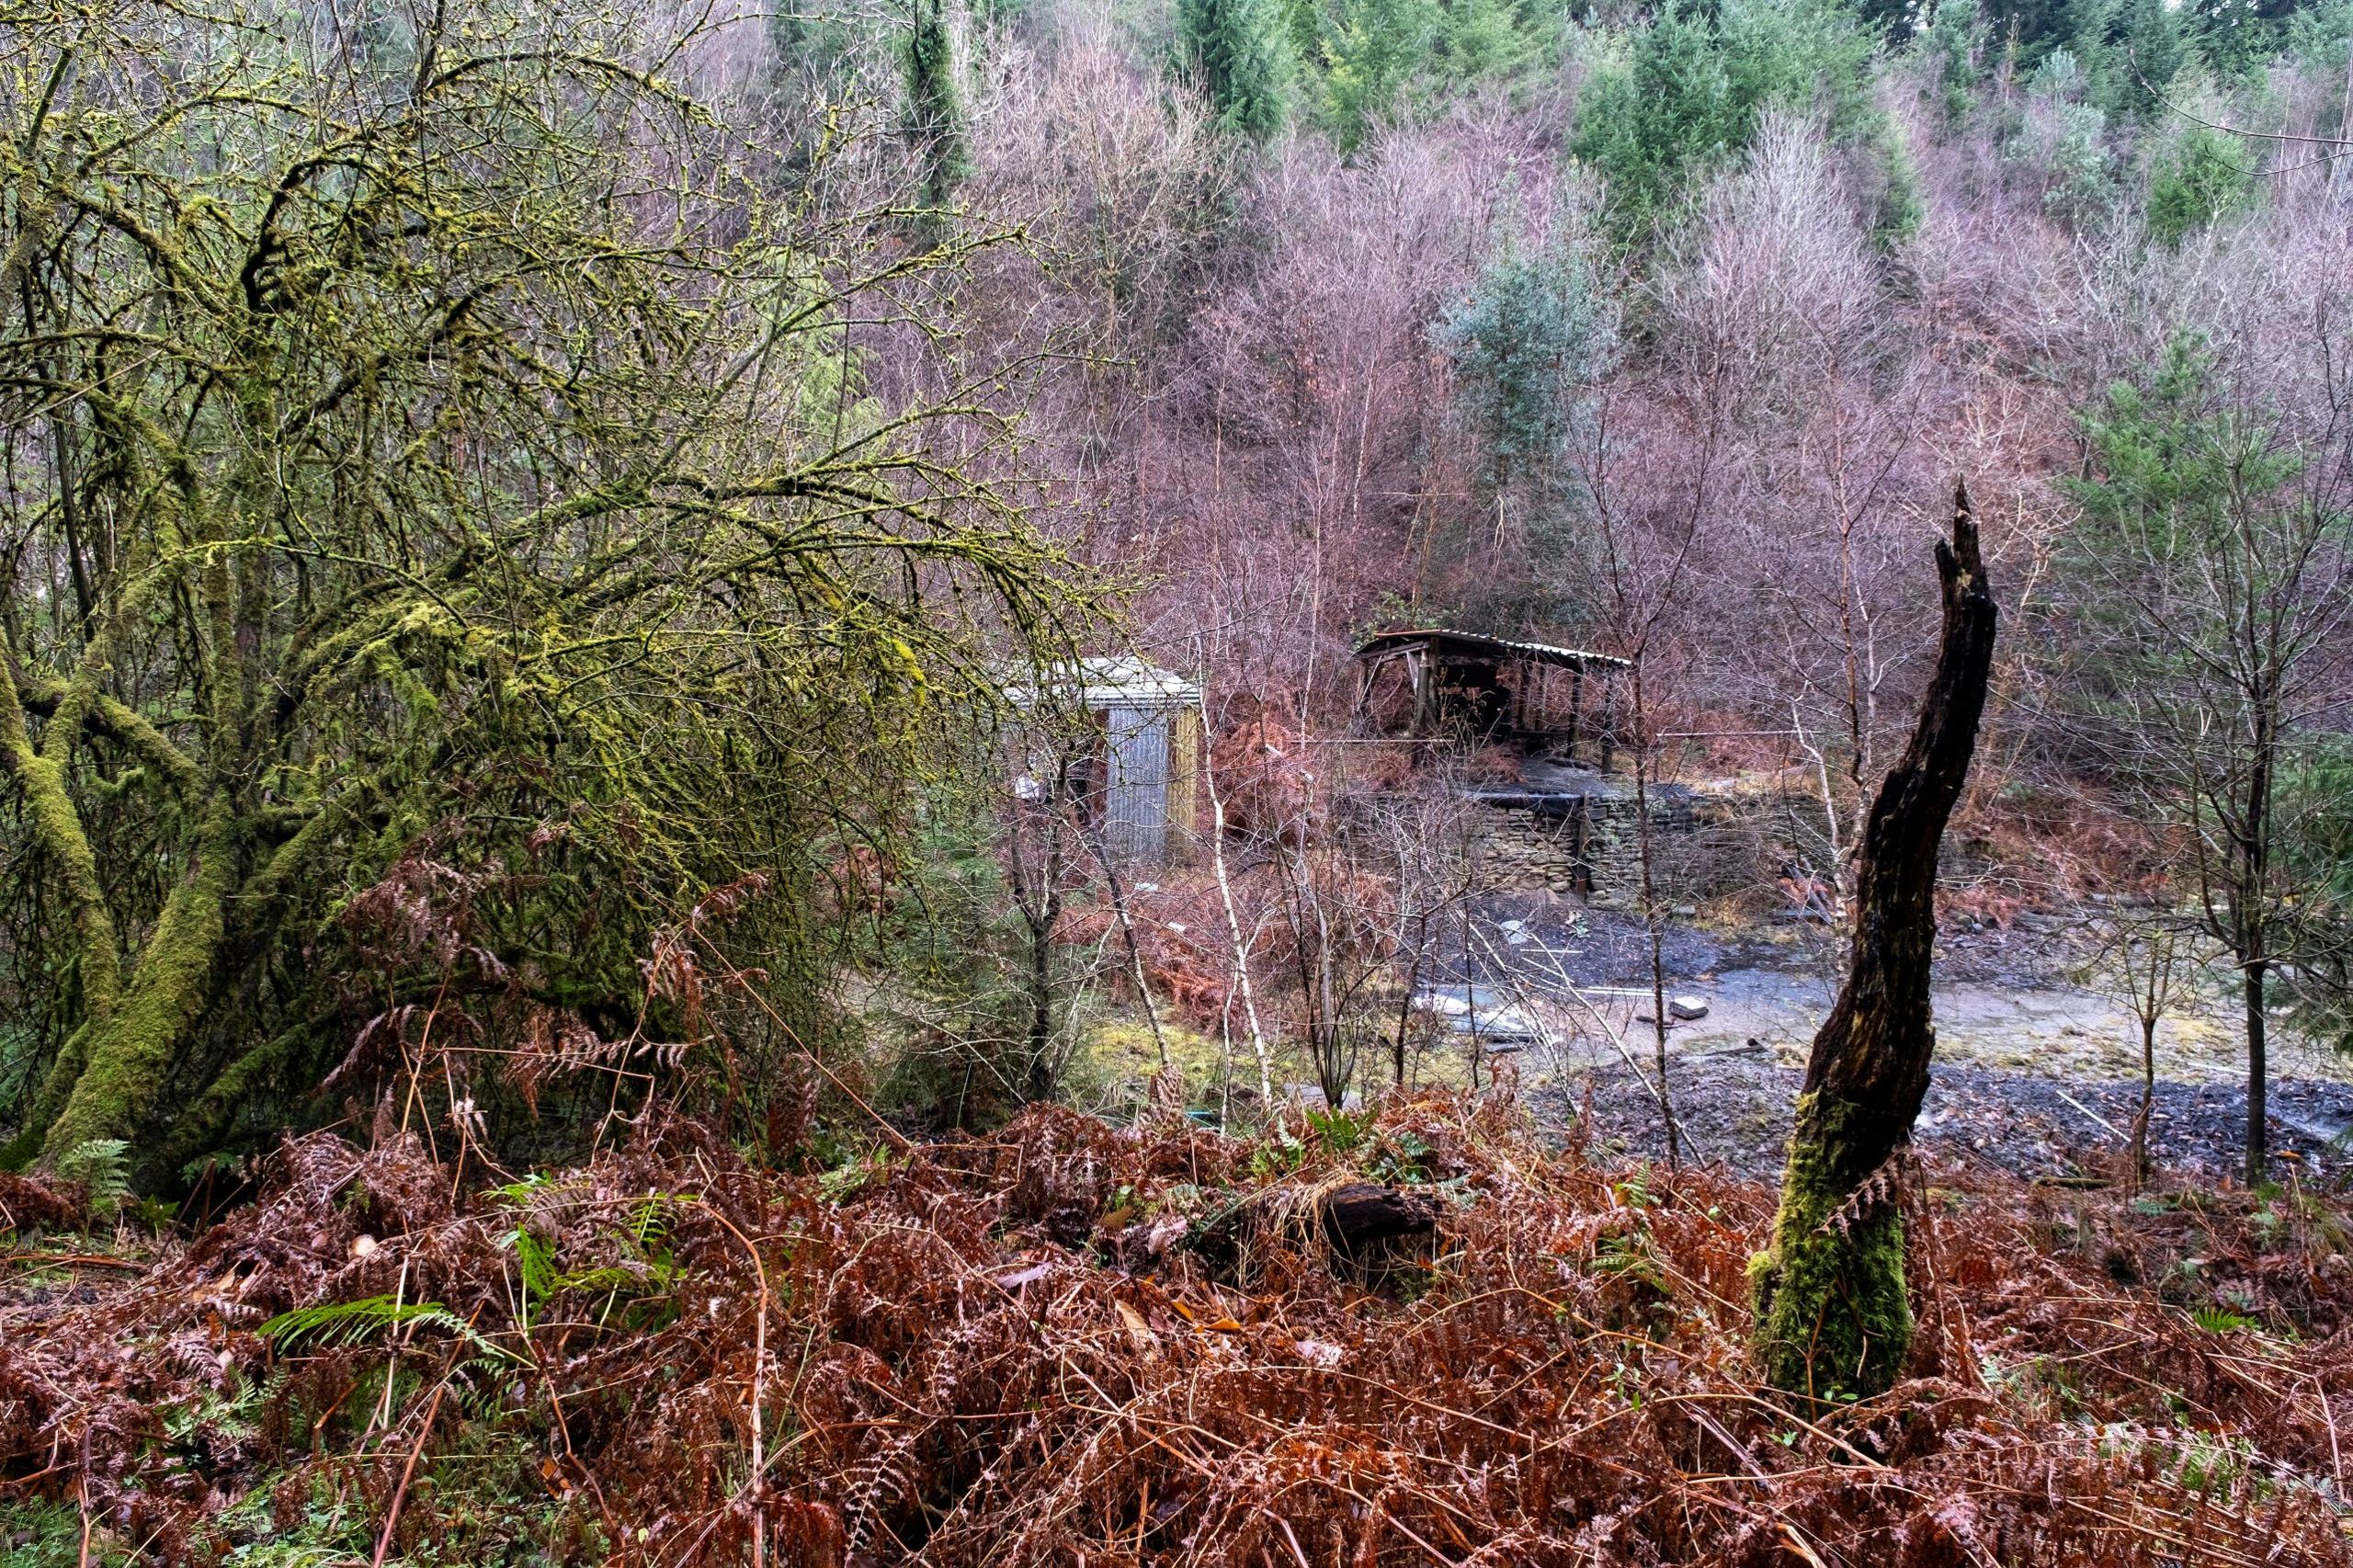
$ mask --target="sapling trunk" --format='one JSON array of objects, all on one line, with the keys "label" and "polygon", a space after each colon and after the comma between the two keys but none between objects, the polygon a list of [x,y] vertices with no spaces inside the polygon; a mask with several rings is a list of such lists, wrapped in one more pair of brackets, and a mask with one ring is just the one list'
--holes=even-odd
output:
[{"label": "sapling trunk", "polygon": [[[1274,1103],[1268,1048],[1256,1006],[1249,962],[1249,947],[1241,930],[1224,853],[1226,818],[1213,766],[1203,766],[1200,778],[1211,807],[1212,820],[1211,840],[1211,858],[1233,964],[1233,971],[1256,1061],[1261,1094],[1262,1115],[1273,1115]],[[1205,696],[1199,700],[1204,736],[1211,733]]]},{"label": "sapling trunk", "polygon": [[1873,802],[1857,851],[1855,917],[1849,971],[1813,1046],[1800,1096],[1770,1250],[1753,1260],[1756,1350],[1768,1381],[1784,1391],[1818,1400],[1884,1391],[1902,1371],[1914,1326],[1904,1270],[1904,1224],[1894,1199],[1893,1159],[1905,1145],[1926,1091],[1933,1045],[1928,984],[1935,930],[1934,892],[1940,838],[1965,778],[1987,689],[1997,618],[1965,491],[1957,489],[1951,543],[1937,547],[1944,615],[1938,655],[1913,737]]},{"label": "sapling trunk", "polygon": [[2143,1095],[2132,1123],[2131,1153],[2136,1186],[2145,1186],[2150,1178],[2149,1129],[2153,1114],[2154,1093],[2154,1044],[2158,1018],[2152,1014],[2145,1014],[2140,1018],[2143,1074]]},{"label": "sapling trunk", "polygon": [[1654,878],[1647,758],[1648,733],[1646,710],[1642,690],[1642,669],[1638,661],[1634,673],[1636,727],[1636,822],[1642,898],[1649,956],[1655,1073],[1667,1167],[1672,1171],[1680,1165],[1680,1142],[1669,1080],[1668,1033],[1670,1023],[1666,997],[1663,928]]},{"label": "sapling trunk", "polygon": [[2266,965],[2259,960],[2245,963],[2243,969],[2243,992],[2247,1046],[2248,1077],[2244,1179],[2250,1189],[2263,1185],[2268,1178],[2268,1104]]}]

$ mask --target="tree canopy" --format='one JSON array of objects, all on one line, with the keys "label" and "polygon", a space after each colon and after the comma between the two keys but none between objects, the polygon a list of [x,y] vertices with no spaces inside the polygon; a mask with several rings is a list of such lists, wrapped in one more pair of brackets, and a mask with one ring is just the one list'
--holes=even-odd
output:
[{"label": "tree canopy", "polygon": [[17,1159],[117,1137],[171,1161],[206,1148],[258,1094],[307,1086],[341,1051],[323,1019],[412,1002],[408,972],[371,997],[347,982],[355,896],[415,855],[486,878],[477,926],[434,981],[625,1035],[647,936],[700,892],[756,878],[786,926],[845,846],[884,839],[953,716],[996,699],[999,654],[1052,632],[1064,570],[996,474],[1011,435],[984,381],[888,397],[870,384],[870,345],[938,331],[930,292],[967,248],[873,244],[867,219],[757,189],[736,167],[723,123],[683,88],[692,40],[641,34],[621,16],[468,1],[348,33],[327,14],[257,2],[228,13],[132,3],[21,17],[6,80],[0,405],[7,439],[0,759],[23,804],[6,861],[11,985],[33,1023],[9,1068],[27,1100]]}]

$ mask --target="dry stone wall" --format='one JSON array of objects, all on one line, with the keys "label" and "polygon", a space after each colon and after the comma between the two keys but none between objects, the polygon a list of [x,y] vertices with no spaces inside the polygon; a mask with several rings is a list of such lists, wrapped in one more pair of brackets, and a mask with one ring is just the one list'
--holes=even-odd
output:
[{"label": "dry stone wall", "polygon": [[[1494,887],[1580,895],[1597,908],[1628,908],[1639,903],[1642,881],[1638,808],[1632,790],[1610,786],[1584,793],[1546,796],[1507,794],[1484,801],[1472,834],[1473,855],[1483,881]],[[1730,800],[1696,794],[1682,785],[1654,786],[1649,800],[1654,878],[1663,902],[1676,903],[1733,892],[1771,873],[1761,860],[1760,826]]]}]

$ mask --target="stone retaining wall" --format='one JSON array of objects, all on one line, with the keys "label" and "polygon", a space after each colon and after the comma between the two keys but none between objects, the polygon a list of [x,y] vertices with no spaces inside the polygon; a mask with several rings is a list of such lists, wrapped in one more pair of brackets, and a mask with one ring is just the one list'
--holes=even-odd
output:
[{"label": "stone retaining wall", "polygon": [[[1495,887],[1578,895],[1598,908],[1627,908],[1639,903],[1642,881],[1637,809],[1633,792],[1611,780],[1608,788],[1539,801],[1485,803],[1472,835],[1472,851],[1483,881]],[[1663,902],[1677,903],[1729,892],[1772,872],[1759,861],[1763,823],[1752,821],[1732,801],[1669,784],[1652,787],[1649,802],[1654,881]]]}]

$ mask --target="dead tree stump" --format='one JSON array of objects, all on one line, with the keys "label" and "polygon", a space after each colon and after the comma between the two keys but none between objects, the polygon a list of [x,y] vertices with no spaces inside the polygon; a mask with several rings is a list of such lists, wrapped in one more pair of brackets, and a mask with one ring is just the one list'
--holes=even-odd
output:
[{"label": "dead tree stump", "polygon": [[1427,1235],[1435,1230],[1438,1208],[1427,1195],[1407,1193],[1374,1183],[1358,1182],[1340,1187],[1324,1197],[1319,1210],[1323,1231],[1328,1244],[1352,1256],[1360,1256],[1382,1244],[1409,1236]]},{"label": "dead tree stump", "polygon": [[1987,691],[1997,619],[1965,489],[1957,486],[1951,541],[1936,548],[1944,606],[1939,652],[1913,737],[1874,801],[1859,848],[1850,971],[1813,1044],[1797,1108],[1770,1250],[1753,1260],[1756,1349],[1768,1381],[1785,1391],[1816,1399],[1881,1392],[1901,1374],[1914,1327],[1904,1272],[1904,1238],[1893,1164],[1906,1146],[1927,1085],[1934,1040],[1929,999],[1936,872],[1941,837],[1966,777]]}]

